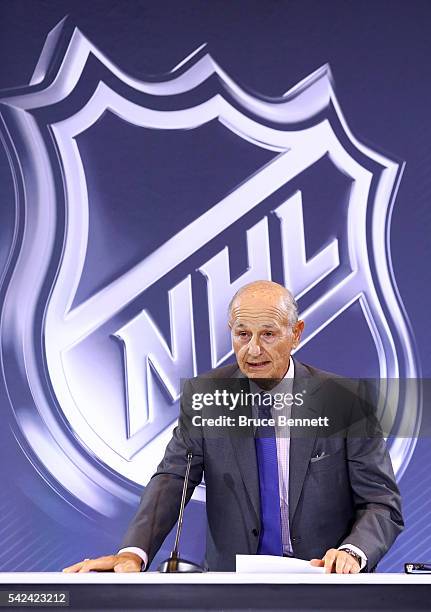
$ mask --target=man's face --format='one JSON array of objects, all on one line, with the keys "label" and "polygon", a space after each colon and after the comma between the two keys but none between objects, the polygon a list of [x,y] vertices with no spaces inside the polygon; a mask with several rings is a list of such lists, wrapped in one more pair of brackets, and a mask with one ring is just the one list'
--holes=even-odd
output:
[{"label": "man's face", "polygon": [[291,350],[298,344],[304,325],[303,321],[298,321],[293,328],[289,325],[286,309],[281,295],[270,291],[262,291],[246,292],[236,299],[232,307],[229,325],[231,329],[233,348],[241,371],[249,378],[258,378],[283,379],[288,369]]}]

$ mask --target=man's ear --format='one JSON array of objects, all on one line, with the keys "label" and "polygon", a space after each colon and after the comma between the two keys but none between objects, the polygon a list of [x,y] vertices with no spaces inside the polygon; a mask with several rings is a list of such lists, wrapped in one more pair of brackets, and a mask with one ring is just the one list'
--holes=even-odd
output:
[{"label": "man's ear", "polygon": [[295,349],[298,344],[299,344],[301,336],[303,332],[305,325],[304,321],[302,320],[298,320],[295,326],[294,331],[294,343]]}]

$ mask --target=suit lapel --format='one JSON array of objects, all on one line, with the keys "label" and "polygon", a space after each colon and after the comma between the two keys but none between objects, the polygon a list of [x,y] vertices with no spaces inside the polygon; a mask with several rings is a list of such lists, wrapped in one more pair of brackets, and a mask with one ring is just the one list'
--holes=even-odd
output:
[{"label": "suit lapel", "polygon": [[[244,486],[248,494],[257,518],[259,521],[260,513],[259,480],[253,427],[241,427],[241,431],[230,434],[230,440],[233,447],[234,454],[239,468]],[[232,373],[233,378],[238,377],[238,392],[241,388],[249,392],[250,389],[248,380],[240,374],[239,367],[236,372]],[[252,417],[252,408],[249,406],[241,412],[249,417]]]},{"label": "suit lapel", "polygon": [[242,434],[235,437],[231,436],[231,440],[234,448],[234,452],[241,474],[243,482],[250,499],[257,518],[259,519],[260,515],[259,481],[258,474],[258,470],[253,429],[251,428],[247,433],[243,432]]},{"label": "suit lapel", "polygon": [[[313,448],[315,443],[316,433],[295,433],[295,428],[291,428],[289,467],[289,514],[290,522],[292,523],[302,490]],[[319,416],[320,408],[318,402],[318,395],[317,390],[321,383],[318,378],[311,376],[310,372],[299,362],[295,360],[295,376],[293,386],[293,394],[306,392],[304,396],[304,405],[298,406],[295,402],[292,406],[292,418],[315,418]]]}]

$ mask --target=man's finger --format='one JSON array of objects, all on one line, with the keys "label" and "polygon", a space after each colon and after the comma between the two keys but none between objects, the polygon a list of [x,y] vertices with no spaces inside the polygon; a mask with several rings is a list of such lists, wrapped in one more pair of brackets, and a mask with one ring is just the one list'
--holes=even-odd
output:
[{"label": "man's finger", "polygon": [[352,560],[348,566],[348,571],[345,571],[345,573],[359,573],[360,571],[360,567],[357,561],[353,559]]},{"label": "man's finger", "polygon": [[68,573],[84,573],[92,571],[115,571],[120,573],[123,572],[137,572],[141,571],[141,566],[142,562],[139,557],[133,554],[123,553],[120,555],[110,555],[101,557],[94,559],[86,559],[73,565],[63,569],[63,572]]},{"label": "man's finger", "polygon": [[335,549],[331,549],[325,554],[324,561],[325,573],[332,573],[335,560],[337,552]]},{"label": "man's finger", "polygon": [[346,565],[350,565],[349,558],[348,554],[346,553],[339,552],[337,556],[336,563],[336,574],[340,574],[344,573],[344,568],[345,570]]},{"label": "man's finger", "polygon": [[344,566],[342,572],[344,574],[348,574],[353,572],[353,569],[355,565],[355,562],[353,561],[347,561]]},{"label": "man's finger", "polygon": [[78,572],[82,565],[83,565],[84,561],[82,561],[67,567],[62,570],[65,573],[73,573]]},{"label": "man's finger", "polygon": [[83,573],[91,571],[108,571],[113,569],[116,557],[117,556],[111,555],[92,559],[84,559],[84,560],[66,568],[65,567],[63,571],[66,573]]},{"label": "man's finger", "polygon": [[132,560],[128,560],[126,561],[122,561],[121,563],[117,563],[114,567],[114,572],[119,573],[129,573],[140,572],[140,566],[136,564],[136,562]]},{"label": "man's finger", "polygon": [[321,559],[313,559],[309,561],[312,566],[319,567],[323,567],[324,565],[324,561]]},{"label": "man's finger", "polygon": [[113,555],[93,559],[85,560],[79,572],[83,573],[91,571],[106,571],[113,570],[115,563],[117,557]]},{"label": "man's finger", "polygon": [[346,563],[343,569],[343,573],[346,574],[353,573],[354,563]]},{"label": "man's finger", "polygon": [[361,570],[360,566],[356,561],[353,565],[353,570],[352,568],[351,573],[359,573]]},{"label": "man's finger", "polygon": [[97,566],[99,566],[98,560],[96,559],[94,560],[87,560],[82,563],[81,567],[78,571],[78,573],[84,573],[88,572],[92,570],[101,569]]}]

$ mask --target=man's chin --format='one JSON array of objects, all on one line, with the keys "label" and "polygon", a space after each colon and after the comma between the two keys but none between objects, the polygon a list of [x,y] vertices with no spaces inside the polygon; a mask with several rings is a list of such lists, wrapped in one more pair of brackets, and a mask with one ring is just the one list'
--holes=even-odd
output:
[{"label": "man's chin", "polygon": [[257,368],[246,365],[243,371],[248,378],[259,379],[271,379],[273,374],[271,364],[265,365],[267,366]]}]

